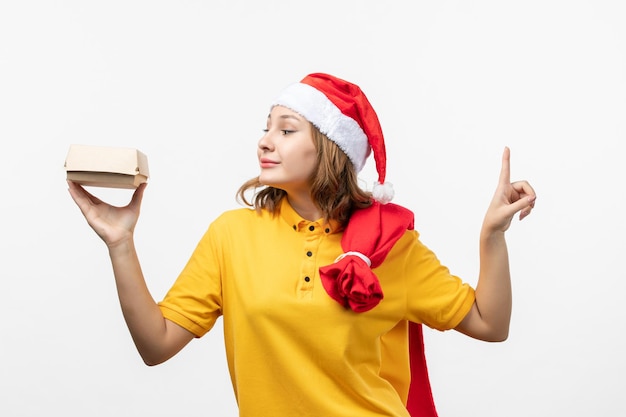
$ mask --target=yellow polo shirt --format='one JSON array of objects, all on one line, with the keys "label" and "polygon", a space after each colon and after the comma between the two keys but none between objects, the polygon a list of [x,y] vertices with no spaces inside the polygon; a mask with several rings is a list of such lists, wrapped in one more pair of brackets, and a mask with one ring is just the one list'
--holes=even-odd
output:
[{"label": "yellow polo shirt", "polygon": [[211,224],[175,283],[159,305],[165,317],[200,337],[210,330],[219,316],[223,316],[225,343],[230,374],[242,417],[275,417],[292,416],[331,417],[408,416],[405,405],[409,379],[406,320],[418,322],[439,330],[451,329],[461,321],[474,303],[474,290],[449,272],[419,240],[417,231],[407,231],[394,246],[383,264],[374,270],[380,281],[385,297],[374,309],[363,313],[355,313],[343,307],[327,295],[320,280],[318,269],[333,262],[342,251],[336,225],[303,220],[283,198],[278,215],[243,208],[226,212]]}]

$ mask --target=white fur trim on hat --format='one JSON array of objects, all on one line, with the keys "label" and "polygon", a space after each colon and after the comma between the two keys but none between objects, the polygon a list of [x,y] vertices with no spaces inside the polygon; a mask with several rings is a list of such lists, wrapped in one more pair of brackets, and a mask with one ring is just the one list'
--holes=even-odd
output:
[{"label": "white fur trim on hat", "polygon": [[345,115],[321,92],[312,86],[301,83],[295,83],[283,90],[273,102],[272,106],[280,105],[288,108],[300,114],[315,126],[331,140],[335,142],[347,155],[354,165],[356,172],[361,172],[371,151],[367,136],[355,120]]}]

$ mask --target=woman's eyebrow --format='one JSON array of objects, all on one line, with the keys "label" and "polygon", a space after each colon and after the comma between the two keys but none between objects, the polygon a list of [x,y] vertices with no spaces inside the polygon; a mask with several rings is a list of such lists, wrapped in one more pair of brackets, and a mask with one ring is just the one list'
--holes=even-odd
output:
[{"label": "woman's eyebrow", "polygon": [[291,114],[283,114],[285,115],[280,115],[279,118],[284,119],[294,119],[298,121],[301,121],[301,118],[295,115]]},{"label": "woman's eyebrow", "polygon": [[[282,114],[277,117],[280,119],[293,119],[299,122],[303,120],[302,119],[299,115],[295,114]],[[271,121],[272,117],[270,112],[267,117],[267,122]]]}]

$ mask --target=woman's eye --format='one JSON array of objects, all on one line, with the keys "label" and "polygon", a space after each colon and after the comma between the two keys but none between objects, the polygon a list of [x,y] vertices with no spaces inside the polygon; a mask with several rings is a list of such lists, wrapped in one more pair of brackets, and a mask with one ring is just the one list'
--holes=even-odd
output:
[{"label": "woman's eye", "polygon": [[[293,130],[285,129],[280,129],[281,134],[286,136],[287,135],[291,134],[297,131]],[[262,131],[265,135],[266,134],[271,130],[268,128],[262,129]]]}]

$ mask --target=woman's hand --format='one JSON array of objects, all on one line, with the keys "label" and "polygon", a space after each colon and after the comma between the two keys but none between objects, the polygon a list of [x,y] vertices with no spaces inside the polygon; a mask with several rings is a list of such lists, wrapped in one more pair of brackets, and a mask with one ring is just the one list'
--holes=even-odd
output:
[{"label": "woman's hand", "polygon": [[81,186],[68,180],[70,194],[80,209],[89,224],[108,246],[116,282],[121,308],[128,327],[139,353],[146,364],[153,365],[163,362],[175,354],[195,337],[192,333],[164,318],[157,304],[152,297],[146,285],[133,242],[133,232],[138,219],[141,203],[146,183],[141,184],[135,191],[129,204],[123,207],[115,207],[102,201],[88,192]]},{"label": "woman's hand", "polygon": [[509,228],[512,219],[516,213],[520,211],[520,220],[529,215],[534,207],[536,196],[534,190],[527,181],[510,182],[510,150],[505,148],[502,158],[502,166],[496,191],[485,216],[480,238],[480,273],[475,293],[476,299],[471,309],[456,329],[461,332],[477,339],[491,341],[504,341],[508,336],[510,323],[512,300],[508,253],[505,237],[505,231]]},{"label": "woman's hand", "polygon": [[143,183],[136,189],[129,204],[123,207],[116,207],[102,201],[87,191],[80,185],[68,180],[69,192],[75,202],[81,211],[88,223],[109,248],[115,247],[121,242],[126,241],[132,237],[139,216],[141,203],[144,191],[147,184]]},{"label": "woman's hand", "polygon": [[510,182],[510,151],[508,147],[505,147],[502,158],[502,166],[498,183],[495,193],[486,213],[483,224],[483,231],[488,233],[498,231],[504,232],[509,228],[512,219],[517,212],[520,212],[519,219],[521,220],[528,216],[534,207],[536,198],[535,192],[531,186],[527,181],[522,181]]}]

